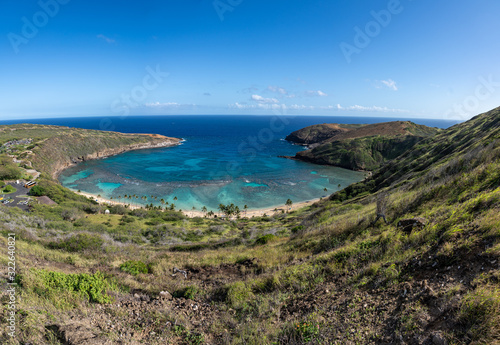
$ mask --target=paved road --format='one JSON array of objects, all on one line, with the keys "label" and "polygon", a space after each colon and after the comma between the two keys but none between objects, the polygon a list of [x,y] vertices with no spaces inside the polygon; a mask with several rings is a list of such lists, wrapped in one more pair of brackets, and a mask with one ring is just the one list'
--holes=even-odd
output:
[{"label": "paved road", "polygon": [[4,200],[10,197],[14,200],[13,202],[6,204],[1,204],[0,202],[0,207],[4,206],[9,207],[18,207],[25,211],[29,210],[27,205],[20,205],[18,204],[19,202],[29,200],[24,196],[27,196],[29,192],[29,189],[25,188],[22,184],[17,185],[16,183],[7,183],[17,189],[16,192],[9,194],[0,194],[0,197],[4,197]]}]

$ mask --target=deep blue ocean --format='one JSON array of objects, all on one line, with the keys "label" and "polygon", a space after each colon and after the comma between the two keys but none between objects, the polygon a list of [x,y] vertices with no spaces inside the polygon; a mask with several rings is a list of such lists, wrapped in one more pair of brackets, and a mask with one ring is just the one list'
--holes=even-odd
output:
[{"label": "deep blue ocean", "polygon": [[[129,133],[154,133],[185,139],[182,145],[175,147],[133,151],[104,159],[85,162],[64,171],[58,179],[66,187],[133,204],[160,204],[160,198],[175,204],[177,209],[190,210],[194,207],[199,211],[203,206],[216,211],[219,204],[233,203],[241,208],[246,204],[251,209],[282,206],[289,197],[295,203],[325,196],[364,178],[364,173],[338,168],[321,166],[280,158],[280,155],[293,155],[304,148],[285,141],[285,136],[296,130],[313,124],[328,123],[373,123],[407,119],[397,118],[301,116],[191,116],[149,116],[64,118],[0,121],[0,124],[27,123],[49,124],[89,129],[108,130]],[[453,121],[421,119],[409,119],[416,123],[442,128],[457,124]],[[124,195],[138,195],[130,199],[124,199]]]}]

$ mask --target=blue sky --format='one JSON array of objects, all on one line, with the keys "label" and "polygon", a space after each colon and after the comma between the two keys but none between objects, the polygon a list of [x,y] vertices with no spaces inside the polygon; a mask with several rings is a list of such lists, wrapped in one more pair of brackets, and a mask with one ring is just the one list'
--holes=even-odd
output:
[{"label": "blue sky", "polygon": [[3,0],[0,6],[0,119],[70,116],[94,116],[160,114],[270,114],[417,117],[464,119],[500,105],[500,20],[500,3],[496,0],[469,1],[393,0],[385,1],[333,0],[189,0],[139,1],[51,0],[31,1]]}]

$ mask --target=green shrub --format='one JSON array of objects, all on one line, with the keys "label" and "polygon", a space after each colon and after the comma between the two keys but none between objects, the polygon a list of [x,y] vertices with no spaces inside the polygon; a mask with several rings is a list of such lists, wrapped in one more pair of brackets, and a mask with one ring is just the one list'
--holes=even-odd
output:
[{"label": "green shrub", "polygon": [[200,244],[186,245],[176,245],[171,247],[170,250],[176,252],[195,252],[207,249],[209,249],[213,248],[210,244],[204,243]]},{"label": "green shrub", "polygon": [[122,205],[114,205],[109,209],[111,214],[114,214],[123,215],[127,213],[127,209]]},{"label": "green shrub", "polygon": [[36,185],[33,187],[32,187],[29,194],[33,196],[42,196],[46,195],[46,191],[43,187]]},{"label": "green shrub", "polygon": [[193,300],[199,293],[199,288],[196,286],[192,285],[178,290],[173,293],[173,297],[178,298],[184,298]]},{"label": "green shrub", "polygon": [[148,267],[144,262],[140,261],[129,260],[120,265],[120,270],[128,273],[135,276],[142,273],[148,273]]},{"label": "green shrub", "polygon": [[204,223],[204,218],[198,217],[193,217],[195,218],[191,218],[191,220],[194,224],[199,225],[203,223]]},{"label": "green shrub", "polygon": [[226,302],[230,305],[235,308],[243,308],[247,305],[248,301],[254,297],[254,295],[252,292],[251,287],[247,286],[244,282],[239,281],[228,285],[227,289]]},{"label": "green shrub", "polygon": [[263,245],[273,241],[276,239],[276,236],[272,234],[267,234],[259,237],[255,240],[255,244],[259,245]]},{"label": "green shrub", "polygon": [[68,207],[63,207],[62,206],[60,215],[64,221],[74,221],[84,216],[83,212],[79,209],[75,207],[67,208]]},{"label": "green shrub", "polygon": [[84,273],[76,274],[67,274],[59,272],[31,269],[30,272],[32,275],[31,277],[23,276],[20,277],[20,285],[24,288],[29,289],[41,296],[46,297],[52,297],[56,298],[60,292],[68,292],[76,294],[91,302],[102,303],[112,303],[111,297],[106,294],[106,290],[111,286],[103,274],[98,271],[94,274],[88,274]]},{"label": "green shrub", "polygon": [[297,265],[288,267],[279,272],[277,272],[261,281],[256,287],[257,289],[269,292],[276,291],[276,290],[283,291],[304,292],[310,290],[324,281],[325,273],[322,267],[317,264],[306,263],[306,264]]},{"label": "green shrub", "polygon": [[201,240],[203,237],[203,233],[200,232],[202,231],[189,231],[183,236],[183,240],[187,242],[196,242],[201,241]]},{"label": "green shrub", "polygon": [[[92,226],[92,222],[89,219],[85,218],[81,218],[74,221],[73,224],[76,227],[90,227]],[[96,231],[96,229],[92,229],[95,231]]]},{"label": "green shrub", "polygon": [[4,187],[2,191],[4,192],[2,193],[12,193],[16,191],[16,189],[10,185],[8,185]]},{"label": "green shrub", "polygon": [[48,223],[47,223],[46,227],[50,229],[60,230],[65,231],[69,231],[74,229],[73,224],[69,222],[65,221],[53,221]]},{"label": "green shrub", "polygon": [[95,204],[89,203],[83,205],[82,209],[85,213],[92,214],[97,214],[101,212],[105,209],[103,206]]},{"label": "green shrub", "polygon": [[140,209],[135,209],[129,213],[133,216],[135,216],[139,218],[144,218],[148,217],[148,211],[142,208],[138,208]]},{"label": "green shrub", "polygon": [[144,223],[147,225],[154,226],[164,223],[162,222],[164,221],[160,218],[153,218]]},{"label": "green shrub", "polygon": [[164,221],[171,222],[173,222],[185,219],[186,218],[181,212],[169,211],[165,211],[165,213],[162,217]]},{"label": "green shrub", "polygon": [[59,242],[51,242],[48,244],[49,248],[63,250],[70,252],[82,252],[86,250],[95,249],[99,250],[104,242],[100,235],[94,234],[83,233],[79,233]]},{"label": "green shrub", "polygon": [[313,323],[307,322],[302,322],[304,323],[299,323],[295,325],[295,331],[299,338],[301,340],[305,343],[311,342],[313,340],[319,335],[319,325]]},{"label": "green shrub", "polygon": [[135,222],[136,219],[134,217],[130,217],[130,216],[125,215],[120,219],[120,223],[126,224],[127,223],[131,223]]}]

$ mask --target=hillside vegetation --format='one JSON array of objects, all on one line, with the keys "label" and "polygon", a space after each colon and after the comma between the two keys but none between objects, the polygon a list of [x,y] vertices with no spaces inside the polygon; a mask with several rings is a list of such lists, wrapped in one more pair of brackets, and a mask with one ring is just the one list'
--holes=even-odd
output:
[{"label": "hillside vegetation", "polygon": [[0,126],[0,146],[11,141],[31,138],[30,145],[19,145],[16,156],[19,160],[29,161],[37,169],[44,172],[53,178],[63,169],[73,164],[84,160],[116,154],[133,149],[140,148],[170,146],[178,143],[179,139],[166,137],[159,135],[135,134],[128,134],[46,125],[22,124],[18,125]]},{"label": "hillside vegetation", "polygon": [[336,166],[354,170],[374,170],[413,147],[416,143],[424,138],[432,136],[439,132],[439,129],[416,124],[408,121],[396,121],[367,125],[332,125],[327,124],[307,127],[291,134],[287,139],[295,142],[312,144],[308,150],[298,152],[294,158],[318,164]]},{"label": "hillside vegetation", "polygon": [[[0,208],[0,242],[6,247],[8,233],[15,232],[18,288],[18,323],[16,339],[8,336],[6,318],[0,319],[2,344],[267,344],[500,344],[500,107],[421,141],[368,178],[300,211],[260,218],[227,220],[202,218],[187,219],[178,212],[153,209],[130,210],[124,207],[100,205],[65,195],[63,186],[45,185],[47,189],[59,188],[59,206],[37,205],[29,215],[14,208]],[[0,252],[0,260],[5,266],[8,261],[7,252]],[[2,288],[2,300],[4,307],[10,296]]]}]

